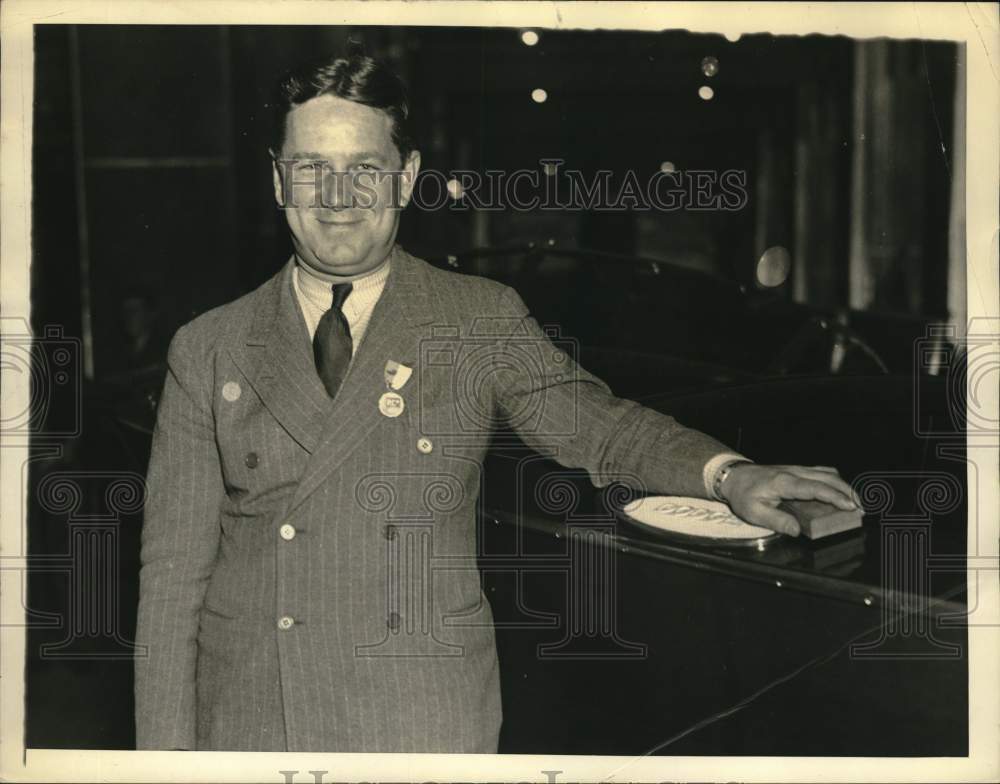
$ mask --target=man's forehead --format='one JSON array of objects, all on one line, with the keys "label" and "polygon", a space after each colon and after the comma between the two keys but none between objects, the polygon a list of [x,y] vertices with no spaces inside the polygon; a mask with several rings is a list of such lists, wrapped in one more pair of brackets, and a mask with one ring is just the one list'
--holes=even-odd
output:
[{"label": "man's forehead", "polygon": [[343,144],[358,140],[364,141],[366,147],[379,147],[391,144],[392,120],[384,111],[353,102],[336,96],[324,95],[309,100],[291,110],[286,118],[286,141],[306,140],[337,142]]}]

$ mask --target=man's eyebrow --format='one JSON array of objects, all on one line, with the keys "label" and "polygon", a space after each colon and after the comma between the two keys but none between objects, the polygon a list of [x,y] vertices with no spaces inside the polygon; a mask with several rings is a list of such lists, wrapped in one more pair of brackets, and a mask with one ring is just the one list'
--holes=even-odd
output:
[{"label": "man's eyebrow", "polygon": [[350,156],[355,159],[375,159],[381,161],[386,161],[382,153],[375,151],[362,151]]},{"label": "man's eyebrow", "polygon": [[[329,160],[323,155],[317,152],[303,151],[297,151],[281,157],[284,160],[320,160],[324,161]],[[348,157],[353,160],[366,159],[373,159],[385,162],[385,159],[382,153],[375,151],[362,151],[350,154]]]}]

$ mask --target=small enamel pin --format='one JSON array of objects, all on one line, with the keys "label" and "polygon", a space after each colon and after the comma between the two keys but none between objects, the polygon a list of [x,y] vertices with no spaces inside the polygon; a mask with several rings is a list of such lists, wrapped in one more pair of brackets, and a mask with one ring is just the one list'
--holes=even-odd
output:
[{"label": "small enamel pin", "polygon": [[384,372],[384,378],[387,389],[381,396],[378,404],[380,413],[384,416],[394,418],[402,414],[405,409],[405,403],[403,397],[396,392],[403,387],[409,379],[412,373],[412,368],[389,359],[386,364]]},{"label": "small enamel pin", "polygon": [[392,390],[399,390],[406,384],[412,374],[412,368],[389,359],[386,364],[385,369],[385,381],[388,388]]}]

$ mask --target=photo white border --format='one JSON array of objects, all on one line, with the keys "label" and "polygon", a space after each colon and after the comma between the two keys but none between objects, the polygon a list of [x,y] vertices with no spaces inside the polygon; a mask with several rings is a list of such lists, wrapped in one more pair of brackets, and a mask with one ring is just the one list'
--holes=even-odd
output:
[{"label": "photo white border", "polygon": [[[815,33],[863,38],[886,37],[965,42],[967,55],[967,149],[966,168],[968,316],[1000,332],[998,264],[1000,156],[1000,27],[997,4],[844,3],[344,2],[337,0],[118,0],[5,0],[0,7],[2,117],[0,271],[0,305],[4,326],[29,317],[33,24],[268,24],[492,26],[573,29],[685,30],[698,33],[803,35]],[[311,770],[329,771],[323,781],[550,781],[553,770],[557,781],[665,781],[669,780],[776,781],[994,781],[1000,778],[1000,602],[996,571],[979,578],[975,626],[969,626],[969,758],[667,757],[650,758],[516,755],[335,754],[23,750],[25,629],[22,601],[26,446],[8,442],[0,450],[0,485],[2,489],[0,655],[0,775],[4,781],[284,781],[281,770],[301,770],[295,781],[312,781]],[[974,553],[989,565],[998,555],[998,463],[996,446],[970,451],[979,479],[976,518],[987,527],[968,539],[992,550]],[[27,378],[23,385],[3,384],[0,419],[27,409]],[[981,418],[997,422],[997,372],[977,391]]]}]

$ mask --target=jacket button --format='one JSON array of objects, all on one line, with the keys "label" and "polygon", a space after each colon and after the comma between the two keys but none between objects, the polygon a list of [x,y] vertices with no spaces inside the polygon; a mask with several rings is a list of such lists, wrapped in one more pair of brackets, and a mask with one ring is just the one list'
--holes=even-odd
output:
[{"label": "jacket button", "polygon": [[259,460],[257,453],[251,452],[246,455],[245,460],[245,464],[248,468],[253,469],[258,466]]},{"label": "jacket button", "polygon": [[282,616],[278,621],[278,628],[281,630],[286,630],[291,629],[295,622],[295,620],[290,616]]},{"label": "jacket button", "polygon": [[430,454],[433,450],[433,444],[431,440],[427,438],[420,438],[417,442],[417,450],[424,454]]},{"label": "jacket button", "polygon": [[398,613],[393,612],[389,614],[387,620],[387,624],[388,628],[392,630],[396,630],[400,627],[401,623],[401,619]]},{"label": "jacket button", "polygon": [[398,535],[394,527],[390,525],[384,526],[383,533],[384,537],[388,540],[392,540],[396,539]]},{"label": "jacket button", "polygon": [[281,538],[287,541],[293,540],[297,533],[295,527],[287,523],[280,527],[279,532]]}]

